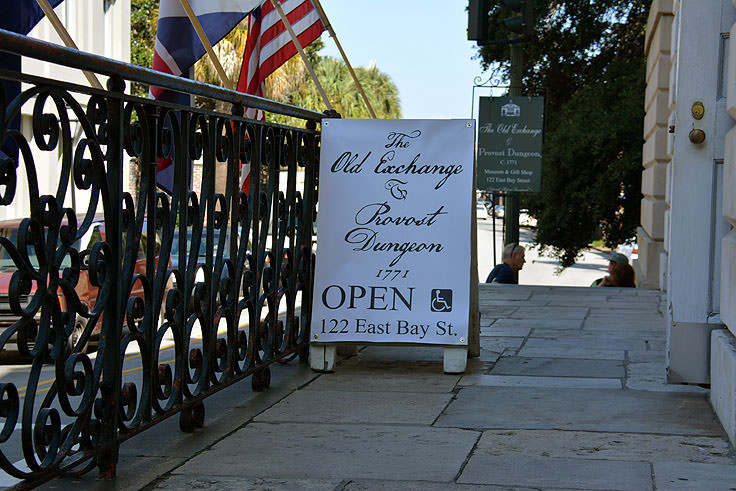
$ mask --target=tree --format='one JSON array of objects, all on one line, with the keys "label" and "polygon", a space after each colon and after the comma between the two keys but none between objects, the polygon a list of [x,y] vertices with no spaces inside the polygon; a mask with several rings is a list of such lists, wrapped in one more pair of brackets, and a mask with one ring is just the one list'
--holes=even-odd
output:
[{"label": "tree", "polygon": [[[606,245],[612,247],[633,236],[640,217],[642,132],[644,112],[645,71],[644,42],[646,23],[650,1],[643,0],[534,0],[537,37],[525,45],[525,69],[522,86],[525,94],[545,96],[546,129],[543,154],[542,189],[540,193],[522,196],[523,202],[538,219],[536,242],[543,248],[551,248],[564,267],[572,265],[582,250],[601,232]],[[479,49],[483,68],[498,63],[503,74],[509,75],[509,47],[499,43]],[[501,21],[510,14],[496,5],[490,13],[489,39],[507,38]]]},{"label": "tree", "polygon": [[[344,118],[370,118],[368,110],[344,62],[330,57],[319,57],[316,61],[315,72],[334,109]],[[275,73],[267,83],[267,94],[271,90],[270,94],[273,99],[293,105],[321,112],[327,109],[315,85],[301,60],[295,57],[283,67],[283,71]],[[400,118],[401,114],[398,90],[389,77],[374,67],[355,69],[356,75],[372,104],[378,118]],[[290,118],[274,115],[272,120],[284,124],[299,124]],[[272,90],[278,85],[279,91]]]},{"label": "tree", "polygon": [[[131,0],[131,63],[140,66],[151,68],[152,64],[155,39],[155,34],[158,15],[158,0]],[[133,83],[131,89],[131,94],[143,97],[147,97],[148,91],[148,87],[138,83]]]}]

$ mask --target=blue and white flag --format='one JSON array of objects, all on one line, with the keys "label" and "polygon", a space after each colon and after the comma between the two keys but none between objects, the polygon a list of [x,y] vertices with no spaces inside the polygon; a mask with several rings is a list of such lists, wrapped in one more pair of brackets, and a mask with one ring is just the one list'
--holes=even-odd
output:
[{"label": "blue and white flag", "polygon": [[[33,28],[45,15],[39,6],[36,0],[6,0],[0,3],[0,28],[22,34],[28,34]],[[49,0],[49,4],[54,8],[64,0]]]},{"label": "blue and white flag", "polygon": [[[45,16],[36,0],[2,0],[0,4],[0,28],[25,35],[29,33],[38,22]],[[20,56],[0,51],[0,69],[18,72],[21,70],[21,63]],[[20,82],[1,80],[7,104],[20,94]],[[0,141],[0,159],[8,156],[17,161],[17,146],[11,138],[6,141]],[[8,129],[19,129],[19,118],[15,117],[13,121],[9,122]],[[50,5],[54,8],[64,0],[49,0]]]}]

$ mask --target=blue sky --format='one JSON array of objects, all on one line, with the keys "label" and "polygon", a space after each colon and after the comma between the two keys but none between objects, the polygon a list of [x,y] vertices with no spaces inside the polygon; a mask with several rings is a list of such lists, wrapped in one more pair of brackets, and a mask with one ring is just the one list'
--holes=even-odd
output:
[{"label": "blue sky", "polygon": [[[367,1],[345,0],[321,0],[322,5],[350,62],[354,67],[367,66],[374,59],[378,69],[390,76],[399,89],[403,118],[420,119],[470,118],[473,78],[483,74],[478,60],[473,60],[475,42],[467,41],[467,0],[379,0]],[[340,58],[340,54],[331,38],[326,32],[323,36],[325,47],[319,54]],[[476,91],[476,96],[489,93]]]}]

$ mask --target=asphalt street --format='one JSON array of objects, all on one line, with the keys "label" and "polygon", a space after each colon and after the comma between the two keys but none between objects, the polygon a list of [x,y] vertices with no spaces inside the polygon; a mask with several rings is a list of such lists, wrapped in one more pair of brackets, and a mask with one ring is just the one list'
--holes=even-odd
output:
[{"label": "asphalt street", "polygon": [[[542,255],[538,249],[532,248],[536,228],[526,227],[520,227],[520,244],[526,247],[526,263],[519,275],[519,283],[523,285],[568,286],[588,286],[596,279],[605,275],[608,262],[605,256],[605,251],[593,248],[585,250],[574,266],[561,270],[559,262],[550,254]],[[479,281],[483,282],[495,264],[500,263],[503,244],[502,219],[496,219],[495,224],[496,229],[495,236],[496,245],[494,262],[493,231],[493,219],[478,219],[478,273]]]}]

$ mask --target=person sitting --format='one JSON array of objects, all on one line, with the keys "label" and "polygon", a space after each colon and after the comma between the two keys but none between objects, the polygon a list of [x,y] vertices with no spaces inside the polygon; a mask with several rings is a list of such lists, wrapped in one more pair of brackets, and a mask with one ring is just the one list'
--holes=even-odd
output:
[{"label": "person sitting", "polygon": [[525,248],[517,243],[511,243],[504,247],[502,258],[503,262],[495,266],[486,280],[486,283],[518,284],[518,271],[522,269],[525,262]]},{"label": "person sitting", "polygon": [[[624,263],[622,264],[628,264],[628,258],[623,254],[616,252],[609,252],[606,256],[609,260],[607,270],[610,276],[616,264]],[[602,286],[607,286],[600,283],[605,279],[603,278],[598,278],[590,285],[591,287]]]},{"label": "person sitting", "polygon": [[627,263],[616,263],[612,269],[611,274],[603,278],[599,286],[618,287],[635,287],[635,273],[633,267]]}]

